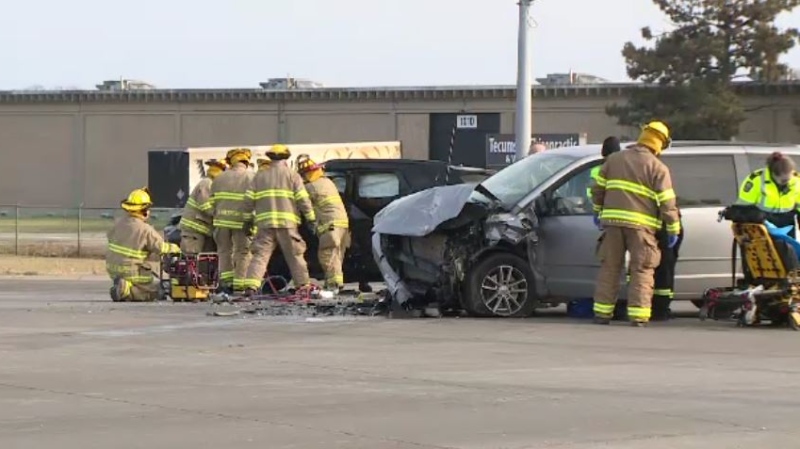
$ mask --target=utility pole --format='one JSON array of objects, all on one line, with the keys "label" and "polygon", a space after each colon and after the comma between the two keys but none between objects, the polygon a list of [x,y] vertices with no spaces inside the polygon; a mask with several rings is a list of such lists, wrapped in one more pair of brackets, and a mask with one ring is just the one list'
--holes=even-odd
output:
[{"label": "utility pole", "polygon": [[516,98],[516,120],[515,127],[516,161],[520,160],[527,156],[531,142],[532,126],[532,86],[529,44],[529,11],[534,0],[519,0],[518,49],[518,68]]}]

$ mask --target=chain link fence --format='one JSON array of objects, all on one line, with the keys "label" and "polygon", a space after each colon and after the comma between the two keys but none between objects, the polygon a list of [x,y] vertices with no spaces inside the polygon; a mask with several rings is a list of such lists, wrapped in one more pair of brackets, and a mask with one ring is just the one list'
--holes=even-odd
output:
[{"label": "chain link fence", "polygon": [[[100,258],[104,257],[107,242],[106,233],[113,225],[115,219],[126,213],[118,208],[66,208],[12,205],[0,205],[0,254],[47,257],[69,257]],[[180,212],[180,209],[152,209],[150,223],[160,231],[168,224],[172,215]]]}]

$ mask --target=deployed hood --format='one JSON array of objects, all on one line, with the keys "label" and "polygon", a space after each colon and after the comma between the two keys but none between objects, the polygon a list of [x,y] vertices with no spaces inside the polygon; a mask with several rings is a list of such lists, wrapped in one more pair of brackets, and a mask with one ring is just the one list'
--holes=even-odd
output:
[{"label": "deployed hood", "polygon": [[372,231],[383,234],[418,237],[427,235],[435,230],[441,224],[458,216],[468,201],[475,188],[475,184],[457,184],[459,185],[440,186],[421,191],[395,200],[376,214]]}]

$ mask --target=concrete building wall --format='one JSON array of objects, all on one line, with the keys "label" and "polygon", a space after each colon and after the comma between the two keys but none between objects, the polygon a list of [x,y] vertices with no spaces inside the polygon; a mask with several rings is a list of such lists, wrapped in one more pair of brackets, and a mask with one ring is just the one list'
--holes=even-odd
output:
[{"label": "concrete building wall", "polygon": [[[0,179],[0,206],[14,204],[73,207],[81,203],[88,207],[115,207],[128,190],[147,183],[147,150],[160,147],[250,145],[280,142],[295,143],[397,140],[402,141],[404,157],[415,159],[429,158],[430,113],[499,113],[501,133],[514,133],[515,103],[512,89],[476,89],[472,90],[371,91],[353,90],[336,93],[290,92],[267,94],[250,91],[240,93],[183,93],[179,92],[38,94],[15,96],[0,93],[0,146],[7,169]],[[618,126],[605,112],[606,105],[624,101],[623,89],[606,88],[600,94],[588,88],[535,89],[533,108],[533,132],[538,133],[587,133],[589,142],[597,143],[610,134],[635,136],[637,131]],[[749,111],[741,129],[740,140],[775,142],[800,142],[800,133],[792,122],[792,110],[800,107],[800,86],[790,92],[782,91],[768,95],[755,93],[744,97]]]}]

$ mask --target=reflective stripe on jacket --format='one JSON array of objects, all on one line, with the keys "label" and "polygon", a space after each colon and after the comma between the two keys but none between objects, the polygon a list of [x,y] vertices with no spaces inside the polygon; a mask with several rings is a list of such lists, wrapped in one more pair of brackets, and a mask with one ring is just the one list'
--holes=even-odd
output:
[{"label": "reflective stripe on jacket", "polygon": [[773,181],[769,170],[765,169],[759,169],[750,174],[744,181],[740,187],[739,192],[739,203],[755,205],[761,210],[768,213],[777,214],[792,212],[796,210],[800,210],[800,176],[795,173],[784,191],[780,191],[778,185]]},{"label": "reflective stripe on jacket", "polygon": [[598,213],[603,224],[646,229],[658,231],[664,223],[667,231],[670,235],[678,235],[681,230],[675,194],[672,186],[671,177],[668,167],[647,148],[637,145],[610,155],[602,166],[592,189],[593,210]]},{"label": "reflective stripe on jacket", "polygon": [[142,219],[131,214],[117,220],[111,230],[107,232],[108,244],[106,255],[106,268],[110,277],[121,276],[135,283],[150,282],[153,277],[139,276],[139,269],[146,261],[154,256],[159,256],[175,250],[175,246],[164,241],[160,233]]},{"label": "reflective stripe on jacket", "polygon": [[245,202],[246,196],[250,195],[254,174],[241,163],[218,175],[211,184],[210,206],[202,206],[213,211],[213,226],[218,228],[243,229],[244,222],[252,222],[252,216],[247,213]]},{"label": "reflective stripe on jacket", "polygon": [[306,184],[305,186],[309,194],[315,212],[318,225],[317,228],[319,235],[329,230],[331,226],[336,227],[345,228],[349,228],[349,221],[345,206],[336,186],[329,178],[323,176]]},{"label": "reflective stripe on jacket", "polygon": [[212,231],[213,217],[210,213],[212,210],[212,205],[210,201],[212,180],[208,178],[202,178],[192,191],[184,208],[179,226],[180,229],[186,231],[193,231],[210,237]]},{"label": "reflective stripe on jacket", "polygon": [[315,221],[316,217],[310,201],[309,195],[299,174],[291,169],[284,161],[273,161],[268,169],[258,172],[254,178],[251,191],[248,193],[245,210],[255,212],[255,225],[260,228],[289,228],[296,227],[302,222],[300,216],[301,212],[308,221]]}]

